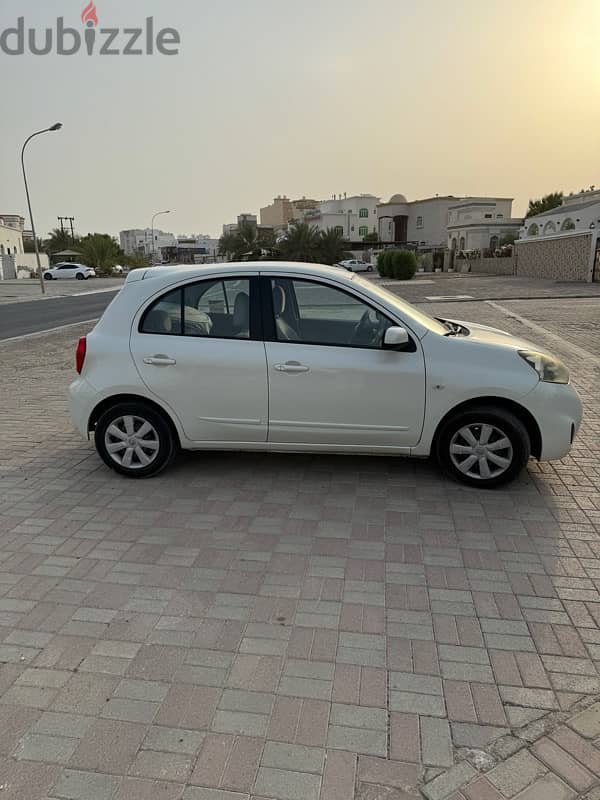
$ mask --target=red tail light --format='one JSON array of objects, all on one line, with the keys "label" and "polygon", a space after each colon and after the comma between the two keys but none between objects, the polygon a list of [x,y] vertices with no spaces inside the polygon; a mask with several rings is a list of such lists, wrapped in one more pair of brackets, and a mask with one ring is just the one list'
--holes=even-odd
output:
[{"label": "red tail light", "polygon": [[76,351],[76,370],[79,375],[82,370],[84,364],[86,353],[86,337],[84,336],[79,339]]}]

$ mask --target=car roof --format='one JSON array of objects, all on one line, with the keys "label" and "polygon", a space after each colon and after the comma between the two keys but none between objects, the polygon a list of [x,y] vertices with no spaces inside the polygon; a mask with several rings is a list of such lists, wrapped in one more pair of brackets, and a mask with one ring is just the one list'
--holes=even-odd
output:
[{"label": "car roof", "polygon": [[[340,279],[340,271],[332,266],[313,263],[280,261],[248,261],[246,262],[226,262],[201,265],[178,265],[160,266],[130,271],[127,278],[127,282],[159,278],[174,278],[189,279],[207,277],[219,272],[241,272],[245,271],[266,273],[291,272],[308,276],[335,277],[336,281]],[[353,279],[348,275],[348,280]]]}]

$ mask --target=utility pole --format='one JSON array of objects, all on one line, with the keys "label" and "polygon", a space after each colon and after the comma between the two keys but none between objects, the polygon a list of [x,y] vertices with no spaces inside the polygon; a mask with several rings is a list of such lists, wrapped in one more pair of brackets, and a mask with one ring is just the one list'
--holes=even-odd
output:
[{"label": "utility pole", "polygon": [[75,244],[74,231],[74,217],[70,216],[59,216],[58,218],[60,225],[61,233],[64,234],[65,230],[65,224],[63,223],[68,223],[70,228],[71,236],[71,240],[73,245]]}]

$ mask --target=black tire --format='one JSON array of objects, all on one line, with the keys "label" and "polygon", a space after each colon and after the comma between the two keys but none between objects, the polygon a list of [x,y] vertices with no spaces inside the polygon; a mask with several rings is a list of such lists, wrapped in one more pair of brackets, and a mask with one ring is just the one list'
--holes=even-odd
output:
[{"label": "black tire", "polygon": [[78,280],[82,280],[84,279],[84,275],[81,273],[77,273],[76,275],[76,279]]},{"label": "black tire", "polygon": [[[438,433],[435,445],[435,455],[442,470],[452,478],[468,485],[480,488],[495,488],[514,480],[528,462],[531,451],[530,438],[526,428],[519,418],[509,411],[497,406],[490,405],[470,408],[451,417],[443,424]],[[459,470],[458,461],[465,471],[468,466],[468,459],[474,456],[466,451],[473,445],[459,432],[467,427],[477,442],[474,447],[487,449],[475,455],[477,463],[467,470],[472,474]],[[483,445],[478,441],[483,425],[493,427],[488,439],[488,445]],[[486,454],[489,445],[497,445],[490,449],[494,458],[509,462],[507,466],[488,461]],[[481,464],[482,458],[487,462],[491,477],[481,476]],[[465,452],[451,452],[451,446],[460,449]],[[502,443],[506,438],[511,446],[502,447]]]},{"label": "black tire", "polygon": [[53,276],[49,273],[45,273],[43,277],[44,277],[44,280],[53,280]]},{"label": "black tire", "polygon": [[373,266],[369,265],[371,266],[368,266],[366,271],[369,272],[373,272]]},{"label": "black tire", "polygon": [[[134,478],[144,478],[156,475],[166,468],[172,460],[177,450],[175,438],[169,423],[162,412],[158,411],[153,407],[142,402],[128,402],[117,404],[104,412],[96,425],[94,438],[97,451],[100,456],[107,465],[120,474]],[[107,448],[107,430],[114,422],[121,432],[125,427],[118,422],[123,417],[133,417],[149,423],[154,430],[152,441],[159,445],[153,449],[156,454],[147,466],[140,466],[137,456],[133,455],[134,463],[131,467],[119,463]],[[114,443],[118,443],[118,438],[109,435],[108,439],[112,438]]]}]

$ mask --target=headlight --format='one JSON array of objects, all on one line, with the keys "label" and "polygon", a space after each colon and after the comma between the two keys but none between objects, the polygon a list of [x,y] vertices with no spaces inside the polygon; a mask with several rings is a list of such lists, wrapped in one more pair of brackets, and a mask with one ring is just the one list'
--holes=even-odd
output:
[{"label": "headlight", "polygon": [[568,384],[570,377],[568,368],[559,360],[545,354],[533,351],[526,351],[521,350],[517,352],[538,374],[541,381],[560,384]]}]

